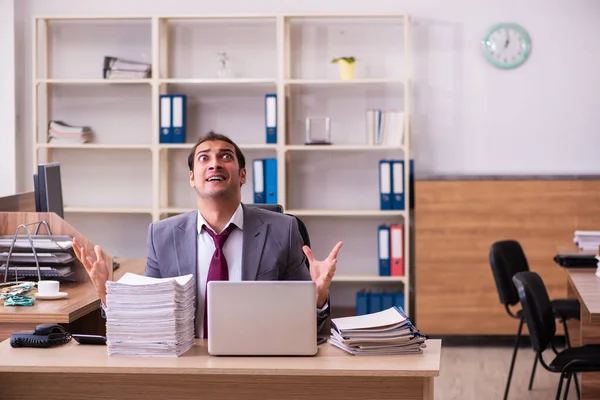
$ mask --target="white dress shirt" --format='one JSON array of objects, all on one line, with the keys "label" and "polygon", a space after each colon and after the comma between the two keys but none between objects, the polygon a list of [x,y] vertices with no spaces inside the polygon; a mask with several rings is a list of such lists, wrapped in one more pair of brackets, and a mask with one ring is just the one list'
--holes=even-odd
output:
[{"label": "white dress shirt", "polygon": [[[205,220],[199,210],[197,228],[198,228],[197,249],[197,272],[198,300],[196,316],[196,331],[201,339],[203,336],[204,306],[207,278],[211,260],[216,249],[213,238],[202,228],[204,224],[206,228],[214,231]],[[229,281],[241,281],[242,277],[243,226],[243,209],[241,203],[225,227],[226,229],[232,222],[237,226],[229,235],[223,247],[223,253],[228,265]]]}]

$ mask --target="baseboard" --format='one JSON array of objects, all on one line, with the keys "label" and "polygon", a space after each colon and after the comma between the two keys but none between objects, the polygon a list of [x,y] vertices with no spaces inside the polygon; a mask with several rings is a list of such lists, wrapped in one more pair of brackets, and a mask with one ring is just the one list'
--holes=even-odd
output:
[{"label": "baseboard", "polygon": [[[430,339],[442,339],[442,346],[449,346],[488,347],[515,347],[516,335],[483,335],[479,336],[465,335],[429,335]],[[564,335],[557,335],[554,340],[555,347],[564,347],[566,342]],[[519,347],[531,347],[531,342],[529,336],[521,336],[519,343]]]}]

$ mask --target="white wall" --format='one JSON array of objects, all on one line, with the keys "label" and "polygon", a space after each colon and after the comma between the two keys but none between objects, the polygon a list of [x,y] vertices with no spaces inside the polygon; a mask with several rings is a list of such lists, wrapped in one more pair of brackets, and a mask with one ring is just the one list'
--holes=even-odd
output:
[{"label": "white wall", "polygon": [[0,48],[2,55],[2,62],[0,62],[0,121],[2,121],[2,131],[0,134],[0,196],[5,196],[14,194],[17,188],[15,155],[16,145],[15,140],[16,134],[15,77],[15,12],[13,0],[0,0]]},{"label": "white wall", "polygon": [[[267,0],[248,2],[225,0],[218,2],[199,2],[191,0],[152,1],[110,0],[99,2],[83,2],[71,0],[20,0],[16,12],[24,15],[25,23],[17,29],[16,41],[23,44],[24,57],[24,79],[20,86],[25,98],[17,109],[23,116],[22,142],[19,146],[16,168],[23,170],[18,189],[31,188],[31,159],[30,116],[30,17],[35,14],[111,14],[130,13],[145,14],[293,12],[368,12],[405,11],[413,15],[418,25],[414,32],[415,74],[415,97],[414,140],[417,174],[594,174],[600,172],[600,159],[595,151],[600,146],[600,116],[597,93],[600,88],[600,54],[594,50],[594,38],[600,36],[600,2],[593,0],[570,2],[558,0],[527,0],[527,8],[518,0],[487,1],[465,0],[446,2],[431,0],[376,0],[361,2],[306,0],[302,2]],[[497,21],[513,21],[522,24],[530,33],[533,43],[532,57],[522,68],[510,71],[498,70],[485,63],[480,50],[480,40],[486,29]],[[13,175],[4,168],[2,174]],[[7,68],[4,62],[0,68]]]}]

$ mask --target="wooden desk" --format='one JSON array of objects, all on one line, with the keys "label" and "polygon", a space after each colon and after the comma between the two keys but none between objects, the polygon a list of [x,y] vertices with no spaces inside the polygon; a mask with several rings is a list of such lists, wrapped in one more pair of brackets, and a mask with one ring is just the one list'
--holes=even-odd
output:
[{"label": "wooden desk", "polygon": [[46,398],[75,399],[196,399],[283,399],[287,398],[302,399],[426,399],[433,400],[434,379],[440,373],[441,340],[429,340],[423,354],[396,356],[352,356],[328,344],[321,345],[316,357],[216,357],[208,355],[205,341],[198,340],[196,346],[180,358],[164,358],[108,356],[106,346],[80,345],[73,341],[66,345],[49,349],[11,348],[7,340],[0,344],[0,386],[3,398],[36,399]]},{"label": "wooden desk", "polygon": [[[32,331],[36,325],[43,323],[59,323],[65,326],[70,332],[85,333],[102,333],[105,328],[103,319],[100,313],[100,300],[92,283],[87,281],[82,283],[61,284],[61,290],[68,293],[67,298],[55,300],[36,300],[33,306],[29,307],[14,306],[5,307],[2,300],[0,307],[0,341],[9,338],[11,333],[21,331]],[[127,272],[144,274],[145,259],[118,259],[120,266],[114,273],[113,279],[118,279]]]},{"label": "wooden desk", "polygon": [[[595,276],[595,269],[588,269],[568,269],[568,275],[567,292],[569,298],[577,298],[581,304],[581,318],[578,324],[569,324],[569,329],[572,345],[576,346],[584,344],[600,344],[600,278]],[[581,399],[595,399],[600,398],[600,373],[583,373],[581,376]]]}]

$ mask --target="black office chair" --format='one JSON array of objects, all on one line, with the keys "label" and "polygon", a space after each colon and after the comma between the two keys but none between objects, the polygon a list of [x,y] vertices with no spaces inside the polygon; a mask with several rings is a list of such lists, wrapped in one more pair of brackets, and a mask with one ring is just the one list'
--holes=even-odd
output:
[{"label": "black office chair", "polygon": [[283,213],[283,208],[284,207],[279,204],[266,204],[256,203],[253,203],[249,204],[245,204],[248,206],[255,207],[263,209],[270,211],[281,213]]},{"label": "black office chair", "polygon": [[[542,279],[537,273],[530,271],[516,273],[512,279],[520,300],[533,347],[542,366],[548,371],[561,374],[555,399],[559,400],[563,383],[563,379],[567,379],[564,398],[567,399],[571,378],[574,377],[578,398],[580,398],[580,391],[578,379],[576,374],[582,372],[600,372],[600,345],[585,345],[578,347],[570,347],[560,352],[556,350],[552,341],[556,333],[555,312]],[[555,358],[548,365],[543,358],[543,352],[550,346],[555,354]]]},{"label": "black office chair", "polygon": [[[511,317],[519,320],[519,324],[504,396],[504,400],[508,398],[511,380],[524,321],[524,316],[522,310],[513,313],[509,307],[516,305],[519,301],[519,297],[516,289],[512,281],[513,276],[520,272],[529,271],[528,263],[521,245],[516,240],[504,240],[493,243],[490,249],[489,258],[500,301],[505,307],[507,313]],[[580,319],[580,303],[575,299],[558,299],[551,302],[555,317],[559,319],[563,326],[567,347],[570,347],[570,341],[566,321],[572,319]],[[535,357],[530,379],[528,389],[531,390],[539,357]]]}]

